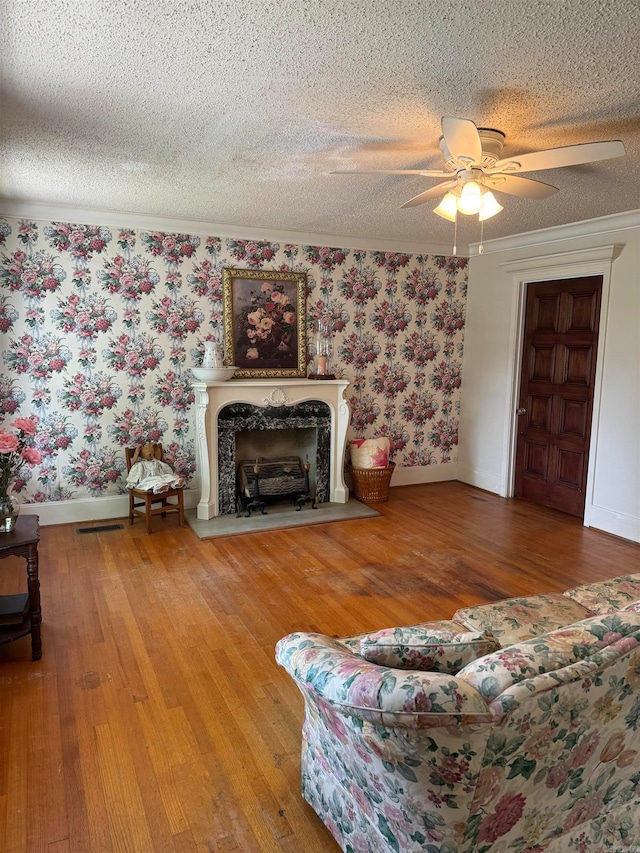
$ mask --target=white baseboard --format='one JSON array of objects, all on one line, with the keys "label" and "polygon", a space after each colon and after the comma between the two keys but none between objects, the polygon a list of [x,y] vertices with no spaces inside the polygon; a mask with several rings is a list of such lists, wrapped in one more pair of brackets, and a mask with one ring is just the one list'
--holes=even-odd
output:
[{"label": "white baseboard", "polygon": [[457,469],[456,463],[438,465],[403,467],[397,467],[394,472],[390,483],[391,487],[418,484],[448,481],[457,479],[456,473]]},{"label": "white baseboard", "polygon": [[622,538],[637,542],[640,542],[640,518],[621,513],[615,512],[593,504],[590,511],[589,526]]},{"label": "white baseboard", "polygon": [[[34,514],[39,516],[41,526],[60,524],[84,522],[128,517],[128,495],[115,495],[90,499],[70,500],[66,501],[23,504],[20,509],[21,514]],[[185,508],[196,507],[200,493],[193,489],[186,489],[184,493],[184,502]]]},{"label": "white baseboard", "polygon": [[490,472],[458,466],[457,477],[459,481],[486,491],[494,493],[500,496],[505,496],[503,479],[500,476]]}]

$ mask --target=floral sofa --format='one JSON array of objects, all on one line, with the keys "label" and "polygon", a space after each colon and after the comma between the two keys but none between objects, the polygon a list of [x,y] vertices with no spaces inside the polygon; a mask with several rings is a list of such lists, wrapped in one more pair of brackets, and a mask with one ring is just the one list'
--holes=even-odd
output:
[{"label": "floral sofa", "polygon": [[302,793],[346,853],[403,853],[410,850],[431,853],[543,853],[640,850],[640,580],[639,573],[554,594],[532,596],[459,610],[452,619],[338,639],[315,633],[293,633],[277,643],[276,658],[296,682],[305,700],[302,758]]}]

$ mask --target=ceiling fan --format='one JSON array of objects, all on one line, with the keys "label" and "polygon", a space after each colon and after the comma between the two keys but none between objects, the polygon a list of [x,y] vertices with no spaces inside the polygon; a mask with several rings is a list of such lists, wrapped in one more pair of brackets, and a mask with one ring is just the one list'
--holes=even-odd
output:
[{"label": "ceiling fan", "polygon": [[497,129],[478,128],[472,120],[444,115],[441,121],[442,131],[440,146],[445,162],[444,170],[406,169],[348,171],[333,172],[344,174],[415,174],[431,178],[445,178],[444,182],[415,196],[400,206],[404,208],[417,206],[445,194],[444,199],[434,212],[454,222],[458,212],[470,215],[477,214],[482,221],[503,209],[493,195],[493,191],[534,199],[544,199],[558,192],[558,187],[520,175],[524,173],[589,163],[621,156],[626,153],[623,143],[619,140],[584,143],[523,154],[500,159],[506,135]]}]

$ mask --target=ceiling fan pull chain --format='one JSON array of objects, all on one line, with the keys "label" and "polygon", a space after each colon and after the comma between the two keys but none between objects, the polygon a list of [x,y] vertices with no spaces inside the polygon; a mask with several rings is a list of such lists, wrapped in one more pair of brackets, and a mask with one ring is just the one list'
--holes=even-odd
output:
[{"label": "ceiling fan pull chain", "polygon": [[457,210],[454,217],[454,243],[452,253],[455,257],[457,253],[457,229],[458,223]]},{"label": "ceiling fan pull chain", "polygon": [[479,250],[479,254],[483,254],[484,247],[483,244],[483,235],[484,223],[484,219],[480,219],[481,225],[481,230],[480,239]]}]

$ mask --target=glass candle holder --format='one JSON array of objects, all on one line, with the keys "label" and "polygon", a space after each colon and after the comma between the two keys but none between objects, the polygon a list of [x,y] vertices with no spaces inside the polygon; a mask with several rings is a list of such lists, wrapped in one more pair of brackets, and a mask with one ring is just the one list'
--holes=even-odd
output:
[{"label": "glass candle holder", "polygon": [[317,329],[315,340],[315,352],[314,371],[316,375],[321,376],[329,375],[331,371],[332,346],[329,327],[326,323],[319,323]]}]

